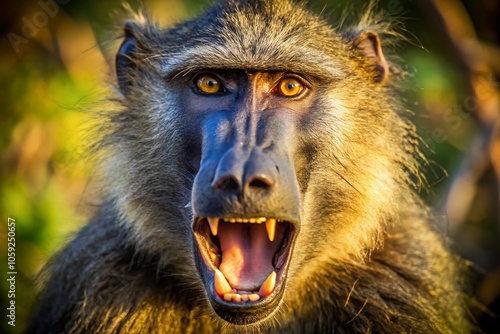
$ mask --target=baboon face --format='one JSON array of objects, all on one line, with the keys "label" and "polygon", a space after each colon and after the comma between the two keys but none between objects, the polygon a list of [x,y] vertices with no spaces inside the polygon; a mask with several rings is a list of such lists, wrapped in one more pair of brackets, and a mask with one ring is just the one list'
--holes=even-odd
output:
[{"label": "baboon face", "polygon": [[293,161],[296,127],[302,114],[308,111],[314,98],[306,80],[297,73],[236,70],[213,70],[196,73],[182,93],[185,103],[183,107],[192,119],[200,119],[193,128],[201,146],[201,154],[198,171],[194,180],[192,195],[197,266],[206,284],[209,295],[215,310],[226,319],[259,319],[265,317],[282,299],[288,266],[296,236],[300,229],[300,194]]},{"label": "baboon face", "polygon": [[[117,55],[117,73],[121,91],[136,122],[149,122],[146,133],[136,137],[161,138],[133,144],[137,156],[149,157],[147,172],[137,162],[128,182],[134,184],[134,173],[140,174],[141,184],[156,184],[163,180],[167,186],[172,179],[186,176],[187,181],[177,186],[177,196],[170,195],[169,200],[185,210],[180,216],[191,217],[189,221],[175,221],[167,215],[136,229],[143,235],[147,228],[152,238],[167,240],[184,252],[191,253],[211,306],[220,317],[235,324],[246,324],[261,321],[278,309],[286,294],[303,285],[317,258],[321,258],[322,245],[334,245],[339,257],[357,255],[375,242],[379,219],[394,199],[374,191],[383,183],[388,190],[391,186],[392,156],[399,153],[397,147],[392,148],[385,129],[394,126],[388,98],[379,93],[388,72],[377,35],[369,31],[342,37],[320,20],[303,9],[287,2],[241,1],[237,3],[219,4],[196,19],[171,29],[160,31],[146,24],[126,23],[125,39]],[[151,200],[155,194],[143,192],[138,198],[142,205],[128,203],[125,210],[129,212],[149,206],[164,213],[161,200]],[[189,234],[179,234],[179,241],[164,235],[189,226]],[[380,121],[378,128],[366,123],[366,118],[376,114]],[[151,147],[173,153],[154,158]],[[367,204],[377,210],[364,210]],[[184,246],[192,241],[192,250]]]}]

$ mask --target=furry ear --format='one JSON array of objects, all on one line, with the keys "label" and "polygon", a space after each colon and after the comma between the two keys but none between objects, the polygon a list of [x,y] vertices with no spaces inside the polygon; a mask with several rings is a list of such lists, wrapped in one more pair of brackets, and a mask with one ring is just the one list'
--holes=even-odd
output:
[{"label": "furry ear", "polygon": [[126,21],[124,25],[124,39],[117,53],[115,63],[118,84],[122,94],[127,95],[128,92],[133,84],[133,71],[137,68],[136,57],[138,42],[138,38],[141,29],[139,25],[132,21]]},{"label": "furry ear", "polygon": [[374,79],[377,83],[382,83],[388,79],[389,73],[389,67],[383,53],[380,40],[378,34],[372,31],[364,31],[359,34],[353,39],[353,43],[354,47],[361,51],[365,56],[368,60],[371,63],[375,66],[376,72]]}]

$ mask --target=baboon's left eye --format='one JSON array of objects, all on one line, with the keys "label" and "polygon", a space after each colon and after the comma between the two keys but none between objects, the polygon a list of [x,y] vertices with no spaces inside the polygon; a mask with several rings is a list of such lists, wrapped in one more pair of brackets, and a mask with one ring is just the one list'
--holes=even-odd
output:
[{"label": "baboon's left eye", "polygon": [[195,81],[197,89],[201,92],[207,94],[213,94],[220,93],[225,91],[224,88],[221,83],[219,78],[218,78],[214,75],[208,74],[204,74],[199,76],[198,76]]},{"label": "baboon's left eye", "polygon": [[299,95],[303,91],[305,87],[303,83],[298,79],[293,77],[283,78],[277,85],[273,91],[274,94],[281,95],[287,97],[295,97]]}]

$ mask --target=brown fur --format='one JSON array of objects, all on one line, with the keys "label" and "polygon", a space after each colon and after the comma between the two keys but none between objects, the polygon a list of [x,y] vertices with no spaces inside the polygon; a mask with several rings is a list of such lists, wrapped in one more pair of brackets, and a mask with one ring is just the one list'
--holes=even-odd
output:
[{"label": "brown fur", "polygon": [[[384,23],[367,14],[357,27],[340,32],[292,1],[229,1],[216,4],[198,18],[165,30],[156,27],[142,16],[132,28],[140,44],[128,93],[115,97],[116,110],[107,112],[99,148],[103,157],[105,200],[98,215],[76,235],[75,239],[52,259],[44,272],[45,287],[29,333],[401,333],[468,333],[471,329],[467,319],[457,266],[431,216],[414,191],[413,177],[418,175],[418,139],[399,99],[401,73],[389,59],[390,73],[386,80],[379,80],[377,68],[356,43],[356,38],[365,32],[376,31],[383,41],[393,34]],[[289,272],[284,301],[271,317],[255,324],[236,326],[222,320],[211,309],[194,263],[192,230],[191,189],[195,172],[186,167],[185,151],[192,149],[182,131],[184,126],[175,93],[176,81],[186,74],[213,67],[223,69],[282,70],[314,75],[321,80],[312,111],[303,116],[294,133],[293,163],[300,190],[302,228],[297,240]]]}]

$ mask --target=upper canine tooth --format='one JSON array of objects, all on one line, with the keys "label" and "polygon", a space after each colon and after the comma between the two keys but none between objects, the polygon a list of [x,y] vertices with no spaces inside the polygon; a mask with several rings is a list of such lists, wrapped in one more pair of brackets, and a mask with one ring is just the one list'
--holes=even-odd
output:
[{"label": "upper canine tooth", "polygon": [[275,235],[276,223],[276,219],[270,218],[266,220],[266,228],[268,235],[269,240],[272,242],[274,239]]},{"label": "upper canine tooth", "polygon": [[218,231],[219,218],[217,217],[207,217],[207,219],[209,223],[212,234],[215,236],[217,235]]}]

